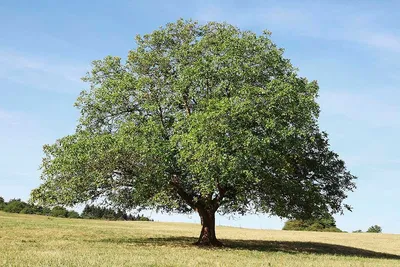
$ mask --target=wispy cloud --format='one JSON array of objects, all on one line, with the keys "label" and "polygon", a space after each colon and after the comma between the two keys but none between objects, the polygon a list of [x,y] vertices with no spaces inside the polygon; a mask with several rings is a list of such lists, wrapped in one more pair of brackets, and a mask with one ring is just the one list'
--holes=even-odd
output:
[{"label": "wispy cloud", "polygon": [[400,52],[400,36],[398,36],[394,34],[375,31],[376,32],[371,32],[365,31],[367,32],[360,33],[357,39],[356,40],[367,45],[381,49],[396,52]]},{"label": "wispy cloud", "polygon": [[395,128],[400,128],[400,106],[391,104],[387,101],[375,95],[368,94],[353,93],[341,91],[331,92],[333,91],[324,91],[319,100],[323,113],[330,115],[338,115],[342,116],[348,120],[353,122],[355,121],[365,126],[372,128],[386,127]]},{"label": "wispy cloud", "polygon": [[348,157],[347,160],[349,162],[354,166],[364,166],[375,167],[376,169],[389,171],[394,168],[398,173],[397,167],[400,163],[400,158],[394,158],[383,155],[381,155],[378,157],[369,157],[361,155],[354,155]]},{"label": "wispy cloud", "polygon": [[57,62],[56,60],[49,60],[35,56],[27,55],[13,51],[5,50],[0,50],[0,80],[3,79],[13,83],[21,84],[29,87],[35,89],[47,90],[59,92],[76,92],[82,89],[78,86],[81,84],[80,77],[82,77],[88,69],[88,66],[79,65],[70,63]]},{"label": "wispy cloud", "polygon": [[400,53],[400,35],[395,33],[386,25],[381,25],[378,18],[382,18],[385,15],[381,13],[371,14],[364,14],[357,9],[345,6],[327,6],[316,8],[299,6],[295,7],[272,6],[267,4],[258,8],[236,9],[228,7],[222,7],[214,4],[209,6],[204,7],[198,11],[196,18],[202,22],[211,21],[227,21],[242,27],[261,28],[266,28],[272,31],[286,32],[292,35],[299,35],[328,40],[339,40],[353,42],[382,50]]},{"label": "wispy cloud", "polygon": [[19,114],[14,112],[11,112],[0,109],[0,123],[4,126],[15,126],[20,124],[21,123],[21,119]]},{"label": "wispy cloud", "polygon": [[0,120],[2,121],[10,119],[12,117],[10,113],[0,110]]}]

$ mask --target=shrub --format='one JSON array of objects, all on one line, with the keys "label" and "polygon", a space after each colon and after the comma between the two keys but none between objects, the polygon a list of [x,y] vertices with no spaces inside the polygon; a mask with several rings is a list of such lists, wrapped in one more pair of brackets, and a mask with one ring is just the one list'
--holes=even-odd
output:
[{"label": "shrub", "polygon": [[140,218],[137,220],[142,221],[153,221],[153,220],[149,218],[142,215],[141,215],[137,218]]},{"label": "shrub", "polygon": [[56,217],[61,217],[65,218],[68,217],[68,210],[62,207],[58,206],[54,207],[51,211],[51,216]]},{"label": "shrub", "polygon": [[80,216],[78,212],[74,211],[69,211],[68,213],[68,217],[71,218],[80,218]]},{"label": "shrub", "polygon": [[363,233],[363,231],[361,230],[357,230],[353,231],[353,233]]},{"label": "shrub", "polygon": [[4,211],[12,213],[19,213],[25,208],[30,206],[28,204],[24,202],[19,199],[11,199],[6,205],[4,209]]},{"label": "shrub", "polygon": [[6,204],[3,197],[0,196],[0,210],[4,210],[4,209],[6,205]]},{"label": "shrub", "polygon": [[295,220],[288,220],[285,224],[283,228],[283,230],[301,231],[313,231],[334,232],[343,232],[338,228],[336,227],[336,223],[332,215],[326,215],[323,217],[318,219],[300,220],[301,219]]},{"label": "shrub", "polygon": [[26,207],[22,209],[19,213],[22,214],[35,214],[34,208],[30,206],[26,206]]},{"label": "shrub", "polygon": [[382,228],[380,226],[376,225],[372,226],[367,230],[367,233],[382,233]]},{"label": "shrub", "polygon": [[128,214],[125,212],[121,210],[114,210],[110,208],[94,206],[95,205],[86,205],[83,211],[82,212],[82,218],[91,219],[98,219],[115,220],[144,221],[152,221],[151,219],[142,215],[134,215]]},{"label": "shrub", "polygon": [[[67,214],[68,216],[68,211],[65,209],[61,207],[55,207],[55,210],[53,211],[49,208],[40,206],[32,205],[29,204],[25,202],[20,199],[11,199],[8,203],[4,201],[4,197],[0,197],[0,210],[7,212],[13,213],[30,214],[45,215],[49,216],[49,215],[57,217],[66,217]],[[76,217],[76,214],[72,214],[72,216]],[[78,216],[79,218],[79,213]]]},{"label": "shrub", "polygon": [[50,216],[51,214],[51,209],[46,207],[38,206],[34,206],[33,209],[35,214],[39,215],[43,215]]}]

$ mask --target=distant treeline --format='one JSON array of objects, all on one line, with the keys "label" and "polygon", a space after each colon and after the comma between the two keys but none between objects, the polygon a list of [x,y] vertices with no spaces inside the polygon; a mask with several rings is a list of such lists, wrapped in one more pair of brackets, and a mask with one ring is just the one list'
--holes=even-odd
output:
[{"label": "distant treeline", "polygon": [[49,216],[67,218],[74,218],[97,219],[113,220],[140,221],[154,221],[149,218],[142,215],[135,215],[129,214],[120,210],[114,210],[110,208],[103,207],[99,207],[94,205],[86,205],[84,209],[81,214],[73,210],[67,210],[66,208],[58,206],[51,208],[34,205],[25,202],[20,199],[12,199],[6,203],[3,197],[0,197],[0,210],[6,212],[24,214],[33,214]]},{"label": "distant treeline", "polygon": [[126,214],[128,213],[121,211],[123,210],[114,210],[109,208],[94,206],[96,205],[86,205],[83,211],[82,212],[81,217],[87,219],[97,219],[116,220],[137,221],[153,221],[153,220],[149,218],[142,215],[137,214],[139,215]]}]

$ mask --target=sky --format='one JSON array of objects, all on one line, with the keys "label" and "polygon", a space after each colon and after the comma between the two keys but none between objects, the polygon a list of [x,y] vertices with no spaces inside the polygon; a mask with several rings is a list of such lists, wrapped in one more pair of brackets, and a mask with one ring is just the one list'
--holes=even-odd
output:
[{"label": "sky", "polygon": [[[320,128],[328,133],[332,149],[344,159],[350,171],[358,177],[356,191],[350,194],[346,202],[354,207],[354,211],[335,216],[339,228],[348,231],[360,229],[365,230],[374,223],[382,226],[384,233],[400,233],[400,161],[398,135],[400,128],[400,23],[398,19],[399,1],[197,1],[75,1],[27,1],[1,0],[0,8],[0,195],[6,199],[15,198],[28,199],[31,190],[40,184],[40,166],[42,155],[42,146],[74,132],[79,113],[73,106],[79,92],[89,87],[80,80],[90,68],[92,61],[110,55],[125,58],[129,50],[135,48],[134,35],[148,33],[169,22],[173,22],[180,18],[199,20],[200,24],[209,21],[225,21],[241,28],[259,33],[266,29],[272,32],[272,40],[280,47],[285,48],[285,55],[299,70],[299,74],[311,80],[317,80],[320,86],[320,95],[318,99],[321,109]],[[243,216],[218,216],[216,225],[230,225],[239,227],[269,229],[281,229],[284,221],[264,214]],[[197,216],[158,214],[149,210],[148,215],[158,221],[200,222]]]}]

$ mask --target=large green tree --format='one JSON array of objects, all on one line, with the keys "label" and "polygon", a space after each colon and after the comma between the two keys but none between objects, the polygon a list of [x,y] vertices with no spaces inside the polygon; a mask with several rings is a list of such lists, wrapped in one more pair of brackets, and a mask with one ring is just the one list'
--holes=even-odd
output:
[{"label": "large green tree", "polygon": [[318,93],[318,84],[298,76],[295,69],[283,55],[283,51],[270,40],[268,31],[258,35],[249,31],[243,31],[229,24],[212,22],[202,25],[192,21],[179,20],[148,34],[136,37],[136,48],[130,51],[125,61],[112,56],[93,62],[93,68],[83,80],[90,84],[90,89],[82,92],[75,104],[82,114],[75,133],[57,140],[54,145],[44,145],[45,155],[42,166],[42,186],[32,191],[32,201],[52,205],[70,205],[100,198],[120,207],[129,208],[153,208],[177,212],[198,212],[203,227],[197,244],[219,245],[215,231],[215,213],[237,213],[260,212],[287,218],[304,218],[317,217],[323,214],[340,212],[349,207],[343,203],[348,191],[354,190],[354,176],[347,171],[344,163],[329,147],[327,135],[319,130],[318,123],[319,107],[315,100]]}]

